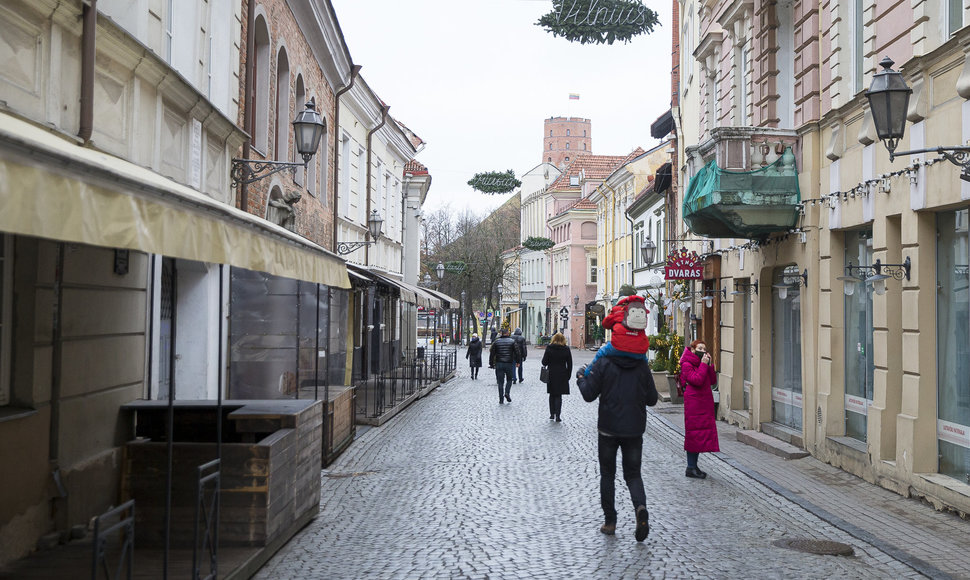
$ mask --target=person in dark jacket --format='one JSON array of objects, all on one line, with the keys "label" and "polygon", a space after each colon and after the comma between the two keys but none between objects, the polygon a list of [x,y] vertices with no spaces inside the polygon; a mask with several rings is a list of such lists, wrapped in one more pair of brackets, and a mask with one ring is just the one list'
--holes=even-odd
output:
[{"label": "person in dark jacket", "polygon": [[[516,328],[512,336],[520,353],[521,363],[518,368],[518,382],[523,383],[523,373],[524,363],[527,358],[527,349],[526,340],[522,334],[521,328]],[[512,383],[515,383],[514,378]]]},{"label": "person in dark jacket", "polygon": [[502,328],[501,337],[490,346],[489,367],[495,369],[499,393],[499,403],[503,405],[503,394],[505,401],[511,402],[510,389],[515,377],[516,367],[521,361],[520,354],[515,342],[510,336],[508,328]]},{"label": "person in dark jacket", "polygon": [[541,363],[548,368],[547,392],[549,396],[550,419],[561,423],[562,395],[569,395],[569,384],[572,374],[572,356],[563,334],[557,332],[552,338],[550,344],[544,352]]},{"label": "person in dark jacket", "polygon": [[597,360],[591,367],[587,377],[585,367],[577,371],[577,384],[585,400],[590,403],[599,398],[598,421],[598,455],[600,467],[600,493],[605,522],[599,531],[608,535],[615,534],[617,515],[615,504],[616,453],[618,449],[622,451],[623,476],[629,490],[635,510],[636,524],[635,539],[642,542],[649,533],[649,516],[641,473],[643,435],[646,426],[647,406],[655,406],[658,396],[649,366],[645,360],[614,356],[606,356]]},{"label": "person in dark jacket", "polygon": [[482,343],[479,339],[477,333],[474,333],[466,349],[466,357],[469,361],[470,369],[470,375],[472,379],[477,379],[479,370],[482,365],[482,351],[483,347]]},{"label": "person in dark jacket", "polygon": [[491,328],[490,339],[490,344],[494,344],[497,339],[497,334],[498,334],[497,330],[494,326]]}]

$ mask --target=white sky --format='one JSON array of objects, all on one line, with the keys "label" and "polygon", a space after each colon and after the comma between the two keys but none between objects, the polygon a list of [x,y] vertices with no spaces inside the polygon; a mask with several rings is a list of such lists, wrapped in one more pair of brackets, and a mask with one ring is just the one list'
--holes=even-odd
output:
[{"label": "white sky", "polygon": [[[485,195],[472,190],[466,183],[476,172],[514,170],[519,177],[542,161],[543,119],[554,116],[586,117],[592,120],[592,153],[623,156],[639,145],[648,150],[659,143],[649,135],[650,124],[670,108],[671,33],[671,1],[645,0],[645,4],[659,13],[660,25],[650,34],[637,37],[627,44],[583,45],[555,37],[533,23],[553,8],[551,0],[332,0],[354,62],[363,66],[361,74],[379,97],[391,106],[391,115],[404,123],[428,143],[417,159],[430,169],[432,184],[425,207],[432,210],[448,205],[457,211],[467,207],[478,213],[491,212],[511,195]],[[580,100],[568,100],[569,93],[580,93]]]}]

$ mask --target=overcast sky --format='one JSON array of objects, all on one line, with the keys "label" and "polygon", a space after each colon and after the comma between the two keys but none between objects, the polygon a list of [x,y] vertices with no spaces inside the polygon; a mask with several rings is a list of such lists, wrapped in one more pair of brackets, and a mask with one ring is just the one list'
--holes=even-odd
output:
[{"label": "overcast sky", "polygon": [[[519,176],[541,162],[543,119],[553,116],[574,116],[592,119],[592,153],[621,156],[640,146],[649,149],[659,143],[649,135],[650,124],[668,110],[670,101],[671,2],[647,0],[645,4],[659,13],[660,25],[650,34],[637,37],[627,44],[583,45],[555,37],[533,23],[553,8],[551,0],[332,0],[354,62],[363,66],[361,74],[382,100],[391,106],[391,114],[428,142],[417,158],[430,169],[432,184],[425,207],[434,210],[448,205],[457,211],[467,207],[479,213],[491,212],[511,195],[486,195],[473,191],[466,183],[476,172],[513,170]],[[569,93],[579,93],[580,100],[568,100]]]}]

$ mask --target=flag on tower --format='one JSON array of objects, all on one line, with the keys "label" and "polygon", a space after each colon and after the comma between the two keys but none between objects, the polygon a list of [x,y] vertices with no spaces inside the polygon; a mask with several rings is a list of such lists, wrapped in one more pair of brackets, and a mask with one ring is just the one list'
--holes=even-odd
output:
[{"label": "flag on tower", "polygon": [[577,93],[570,93],[569,96],[569,100],[578,100],[580,99],[580,95]]}]

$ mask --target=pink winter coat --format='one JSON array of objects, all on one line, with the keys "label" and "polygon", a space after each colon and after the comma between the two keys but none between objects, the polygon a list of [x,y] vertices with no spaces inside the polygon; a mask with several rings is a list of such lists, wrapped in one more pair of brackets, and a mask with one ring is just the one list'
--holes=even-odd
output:
[{"label": "pink winter coat", "polygon": [[716,381],[716,374],[713,367],[702,363],[697,355],[686,348],[681,358],[681,372],[680,381],[684,389],[684,408],[685,436],[684,449],[688,452],[719,452],[719,447],[713,396],[711,387]]}]

